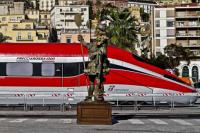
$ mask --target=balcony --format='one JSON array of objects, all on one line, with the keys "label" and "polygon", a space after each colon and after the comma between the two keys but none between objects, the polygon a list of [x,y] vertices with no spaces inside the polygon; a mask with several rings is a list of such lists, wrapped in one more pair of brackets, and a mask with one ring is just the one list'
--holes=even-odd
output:
[{"label": "balcony", "polygon": [[177,42],[177,44],[183,47],[192,48],[196,48],[200,47],[200,44],[194,43],[181,43]]},{"label": "balcony", "polygon": [[176,37],[177,39],[181,39],[185,40],[190,38],[193,39],[199,39],[200,38],[200,34],[198,33],[176,33]]},{"label": "balcony", "polygon": [[186,22],[182,23],[176,23],[176,27],[179,28],[186,28],[191,27],[189,28],[195,27],[193,28],[197,27],[200,27],[200,23],[195,22],[197,23],[191,23]]},{"label": "balcony", "polygon": [[176,15],[176,19],[189,19],[192,18],[190,19],[196,18],[200,18],[200,13],[198,12],[177,12]]}]

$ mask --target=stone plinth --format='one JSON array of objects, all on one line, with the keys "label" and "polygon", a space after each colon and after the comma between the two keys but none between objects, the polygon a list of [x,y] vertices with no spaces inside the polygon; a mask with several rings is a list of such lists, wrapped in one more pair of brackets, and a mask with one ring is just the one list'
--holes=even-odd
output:
[{"label": "stone plinth", "polygon": [[81,124],[94,125],[111,125],[112,123],[112,108],[111,104],[110,104],[106,102],[81,102],[77,104],[77,124]]}]

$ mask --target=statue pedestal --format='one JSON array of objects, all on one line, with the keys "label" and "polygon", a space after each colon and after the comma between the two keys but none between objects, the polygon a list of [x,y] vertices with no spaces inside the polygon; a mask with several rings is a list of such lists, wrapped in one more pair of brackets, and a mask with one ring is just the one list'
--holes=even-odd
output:
[{"label": "statue pedestal", "polygon": [[112,123],[112,108],[111,104],[110,104],[106,102],[97,102],[93,101],[95,102],[81,102],[77,104],[77,124],[95,125],[111,125]]}]

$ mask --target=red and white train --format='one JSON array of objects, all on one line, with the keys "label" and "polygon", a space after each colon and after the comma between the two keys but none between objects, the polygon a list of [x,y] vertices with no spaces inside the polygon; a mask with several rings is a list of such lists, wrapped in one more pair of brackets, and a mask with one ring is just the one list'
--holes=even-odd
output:
[{"label": "red and white train", "polygon": [[[44,92],[58,92],[63,93],[71,91],[82,94],[87,92],[87,84],[86,76],[83,72],[83,55],[87,64],[88,61],[88,52],[86,48],[84,48],[82,53],[80,44],[62,44],[58,43],[38,44],[25,44],[27,43],[16,44],[2,43],[0,46],[0,92],[33,92],[37,93]],[[110,63],[110,71],[106,78],[104,85],[105,92],[107,95],[106,99],[110,101],[117,101],[115,100],[126,101],[134,100],[141,101],[152,101],[163,102],[161,101],[171,102],[171,97],[164,97],[165,96],[173,94],[197,93],[195,89],[174,75],[166,71],[152,65],[143,62],[139,60],[130,53],[121,49],[111,46],[109,46],[107,50]],[[191,103],[196,101],[197,97],[195,96],[188,96],[182,97],[173,97],[174,103]],[[162,97],[144,96],[147,94],[163,94],[163,97]],[[115,94],[119,96],[111,96]],[[135,93],[138,95],[134,97]]]}]

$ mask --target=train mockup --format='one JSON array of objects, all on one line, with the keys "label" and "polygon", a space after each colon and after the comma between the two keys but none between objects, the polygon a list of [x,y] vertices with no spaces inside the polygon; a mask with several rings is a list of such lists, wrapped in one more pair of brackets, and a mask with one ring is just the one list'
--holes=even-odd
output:
[{"label": "train mockup", "polygon": [[[64,93],[69,91],[78,94],[84,94],[87,92],[88,82],[87,77],[83,72],[84,67],[83,62],[88,63],[88,50],[84,46],[82,51],[79,43],[68,44],[54,43],[41,44],[39,43],[36,44],[32,43],[0,43],[0,92],[16,92],[20,93],[25,92],[27,93],[32,92],[36,93],[45,92],[57,92]],[[123,101],[142,101],[171,102],[171,97],[166,95],[177,94],[197,93],[195,89],[174,75],[167,71],[154,66],[139,60],[131,53],[114,46],[108,46],[107,53],[110,64],[110,73],[105,77],[106,79],[104,83],[105,99],[109,101],[114,101],[118,100]],[[196,101],[197,97],[195,96],[188,96],[182,97],[173,97],[174,103],[192,103]],[[148,94],[163,94],[160,97],[146,96]]]}]

